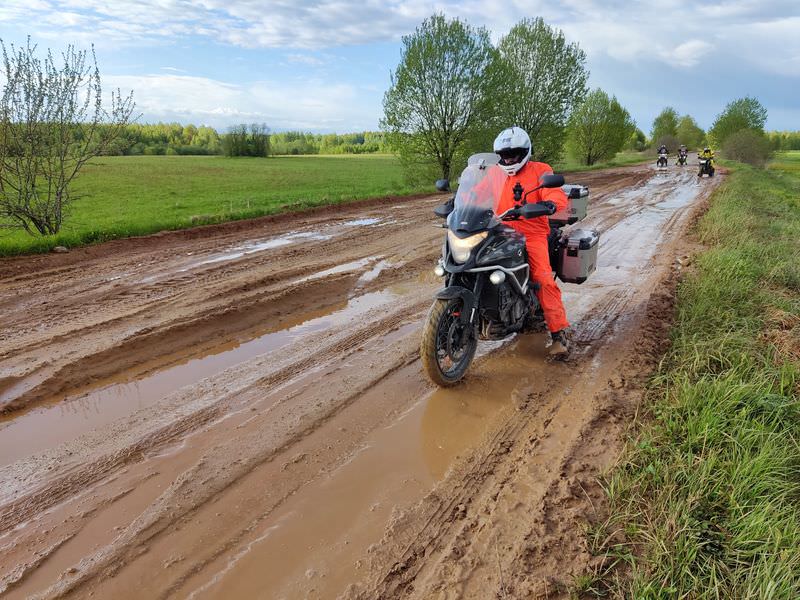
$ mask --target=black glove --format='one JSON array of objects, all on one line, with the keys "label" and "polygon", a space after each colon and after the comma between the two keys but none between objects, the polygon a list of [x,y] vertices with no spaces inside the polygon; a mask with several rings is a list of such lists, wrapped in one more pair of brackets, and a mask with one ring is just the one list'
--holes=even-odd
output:
[{"label": "black glove", "polygon": [[552,215],[557,211],[556,206],[553,202],[549,201],[542,201],[537,204],[539,204],[545,206],[548,210],[548,215]]}]

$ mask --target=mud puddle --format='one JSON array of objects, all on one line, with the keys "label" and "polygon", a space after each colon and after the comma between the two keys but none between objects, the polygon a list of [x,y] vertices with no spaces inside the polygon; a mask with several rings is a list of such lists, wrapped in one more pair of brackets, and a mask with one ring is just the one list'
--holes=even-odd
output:
[{"label": "mud puddle", "polygon": [[[150,366],[146,375],[134,375],[129,372],[124,372],[80,390],[68,397],[56,397],[45,401],[43,406],[18,416],[12,415],[0,420],[0,466],[10,464],[18,460],[75,438],[81,434],[106,425],[156,403],[181,388],[203,379],[217,375],[226,369],[258,356],[280,350],[304,336],[325,331],[349,322],[373,308],[389,304],[398,297],[393,291],[383,290],[354,296],[340,307],[334,306],[322,311],[308,313],[294,319],[291,325],[276,331],[270,331],[248,341],[234,341],[210,349],[201,356],[190,358],[166,368],[160,368],[158,363]],[[167,356],[159,359],[161,365],[170,363]]]},{"label": "mud puddle", "polygon": [[505,354],[489,356],[476,367],[467,384],[454,389],[439,389],[414,404],[390,424],[375,431],[365,439],[360,449],[336,469],[303,488],[267,519],[216,570],[208,569],[202,583],[198,581],[190,598],[258,597],[263,598],[333,598],[359,577],[360,562],[370,545],[379,541],[394,511],[411,505],[441,479],[452,465],[479,445],[496,418],[514,405],[519,390],[529,385],[530,362],[544,360],[543,335],[521,337]]},{"label": "mud puddle", "polygon": [[[264,240],[254,240],[228,248],[223,253],[216,253],[201,260],[196,260],[176,270],[180,273],[186,272],[209,265],[236,260],[259,253],[305,242],[322,242],[330,240],[346,232],[349,228],[358,227],[371,227],[391,224],[391,221],[376,217],[370,217],[351,220],[306,231],[292,231],[284,235],[272,237]],[[141,283],[150,283],[159,279],[161,275],[153,275],[140,280]]]}]

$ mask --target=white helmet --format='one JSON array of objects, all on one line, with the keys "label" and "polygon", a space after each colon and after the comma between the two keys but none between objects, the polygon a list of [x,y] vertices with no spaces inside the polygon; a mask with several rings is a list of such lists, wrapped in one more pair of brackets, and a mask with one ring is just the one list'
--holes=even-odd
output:
[{"label": "white helmet", "polygon": [[531,140],[527,133],[522,129],[518,127],[512,127],[502,131],[497,137],[494,142],[493,148],[494,152],[500,155],[500,161],[498,165],[509,176],[516,174],[527,162],[531,155]]}]

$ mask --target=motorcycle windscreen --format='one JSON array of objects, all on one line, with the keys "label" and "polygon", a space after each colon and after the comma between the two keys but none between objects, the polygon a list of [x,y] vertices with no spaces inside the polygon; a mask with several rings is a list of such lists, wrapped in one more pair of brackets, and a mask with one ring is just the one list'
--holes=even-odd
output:
[{"label": "motorcycle windscreen", "polygon": [[454,205],[454,209],[448,217],[448,228],[459,237],[465,237],[492,227],[498,223],[495,213],[497,195],[502,189],[502,183],[506,174],[494,167],[499,159],[498,155],[491,153],[482,153],[471,156],[466,167],[460,177]]}]

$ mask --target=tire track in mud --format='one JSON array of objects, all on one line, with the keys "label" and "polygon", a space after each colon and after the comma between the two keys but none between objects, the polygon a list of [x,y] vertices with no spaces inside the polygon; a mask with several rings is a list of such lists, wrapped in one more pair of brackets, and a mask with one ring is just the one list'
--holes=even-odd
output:
[{"label": "tire track in mud", "polygon": [[[334,429],[343,412],[358,413],[366,395],[388,385],[387,377],[402,370],[414,369],[413,333],[430,302],[429,283],[418,279],[432,264],[440,246],[441,230],[428,229],[429,211],[435,200],[416,200],[408,221],[390,237],[385,229],[315,244],[317,250],[325,248],[323,257],[289,247],[206,266],[210,276],[202,280],[180,275],[168,276],[148,284],[150,294],[168,287],[173,298],[158,300],[142,311],[142,317],[171,301],[186,312],[174,309],[160,321],[141,328],[147,333],[131,334],[128,344],[140,343],[143,357],[151,341],[178,337],[183,328],[204,327],[197,339],[214,334],[213,320],[242,321],[241,315],[284,297],[271,315],[290,309],[292,299],[318,286],[347,287],[346,295],[401,285],[401,308],[348,325],[358,327],[356,332],[339,325],[322,336],[326,348],[310,353],[306,347],[294,349],[284,358],[255,359],[172,398],[172,405],[198,413],[209,410],[205,420],[150,445],[139,431],[130,431],[126,448],[142,447],[128,460],[101,467],[92,482],[80,482],[79,471],[91,472],[92,460],[100,464],[115,453],[102,450],[117,429],[87,445],[42,480],[43,466],[58,460],[58,449],[47,459],[27,461],[20,479],[9,489],[16,490],[17,499],[0,507],[0,519],[28,523],[9,539],[19,543],[36,540],[40,552],[47,550],[42,541],[61,531],[55,526],[49,535],[47,522],[70,511],[72,499],[84,491],[90,491],[89,505],[108,503],[107,482],[130,470],[121,480],[143,477],[145,465],[162,459],[168,465],[172,453],[196,453],[183,469],[172,474],[167,467],[159,477],[170,484],[167,490],[141,504],[135,520],[123,524],[122,532],[93,554],[80,535],[46,553],[50,558],[25,571],[12,590],[19,594],[48,589],[47,596],[102,592],[111,581],[136,568],[147,548],[162,547],[175,523],[191,524],[191,516],[226,498],[239,483],[277,459],[291,463],[293,449],[321,436],[321,429]],[[206,557],[198,557],[193,568],[178,569],[163,589],[182,595],[214,563],[233,553],[248,532],[323,471],[313,470],[347,459],[347,453],[315,458],[320,463],[292,465],[284,475],[307,473],[296,480],[284,482],[269,505],[247,518],[237,531]],[[499,468],[518,448],[529,419],[519,419],[514,411],[496,432],[496,443],[479,447],[474,457],[466,459],[465,464],[475,464],[475,472],[457,485],[471,491],[492,480],[492,466]],[[614,326],[631,297],[609,290],[576,332],[576,340],[583,350],[572,364],[588,369],[597,354],[594,345]],[[578,180],[592,185],[592,204],[604,202],[616,190],[648,180],[650,171],[617,169],[614,174],[592,173]],[[300,277],[368,257],[388,257],[390,264],[374,279],[358,285],[363,269],[295,284],[275,271]],[[463,500],[453,505],[448,491],[440,487],[442,493],[433,526],[445,529],[447,510],[463,514]],[[555,399],[540,398],[534,388],[531,399],[523,399],[517,404],[535,405],[538,416],[558,404]],[[121,292],[113,291],[106,299],[92,299],[100,309],[109,301],[107,314],[113,315]],[[311,384],[312,377],[320,377],[331,398],[317,406],[322,392]],[[116,339],[112,337],[94,354],[113,356]],[[125,301],[135,308],[147,295],[133,290]],[[352,453],[364,431],[344,434]],[[69,524],[80,532],[93,518],[89,515]],[[48,481],[57,482],[64,477],[63,487],[52,484],[57,497],[48,499]],[[397,390],[403,402],[415,402],[414,397]],[[270,438],[264,438],[257,428],[267,426]],[[124,261],[114,260],[114,270],[126,267]],[[0,480],[11,481],[11,477],[0,468]],[[90,352],[81,360],[92,369]],[[169,264],[158,265],[159,272],[169,272]],[[404,343],[392,347],[394,334]],[[85,554],[76,554],[76,546],[87,548]],[[228,430],[237,443],[223,437]],[[84,560],[67,562],[72,554]],[[226,239],[229,248],[236,244],[236,239]],[[77,571],[58,566],[75,564]],[[379,359],[366,356],[365,352],[375,352]],[[139,323],[134,316],[125,326]],[[3,564],[13,566],[13,555]],[[73,311],[81,312],[78,298]],[[568,366],[555,365],[560,373]],[[207,240],[202,247],[213,248]]]},{"label": "tire track in mud", "polygon": [[[573,369],[584,370],[600,350],[589,346],[575,359],[566,364],[554,363],[551,369],[536,369],[537,384],[522,392],[511,409],[464,464],[458,466],[439,487],[445,488],[446,493],[435,490],[413,509],[391,523],[382,541],[383,548],[374,552],[370,559],[377,569],[390,565],[383,578],[362,591],[350,590],[346,597],[362,599],[372,598],[431,597],[443,592],[462,594],[463,574],[446,573],[448,561],[460,562],[463,547],[479,547],[478,555],[493,556],[492,543],[498,538],[497,523],[488,528],[482,521],[480,512],[497,504],[498,492],[512,481],[519,479],[518,472],[528,467],[532,453],[550,483],[543,491],[547,492],[553,487],[581,441],[578,437],[565,450],[551,435],[554,419],[558,425],[565,421],[560,401],[566,388],[563,375]],[[581,341],[595,339],[610,332],[625,306],[624,295],[612,294],[608,300],[595,308],[575,331],[575,338]],[[527,533],[513,522],[507,523],[503,543],[512,548],[520,547]],[[542,502],[542,496],[528,495],[527,505],[533,507]],[[479,566],[475,564],[462,565],[463,572],[470,572]],[[487,482],[498,482],[486,490]]]},{"label": "tire track in mud", "polygon": [[[57,480],[48,482],[44,488],[27,494],[0,507],[0,533],[12,528],[105,477],[111,472],[143,456],[145,452],[156,452],[164,446],[225,414],[232,408],[235,401],[230,396],[226,396],[139,440],[134,444],[107,456],[87,467],[71,473]],[[246,388],[237,390],[237,394],[249,393],[250,388],[264,388],[273,393],[298,374],[323,365],[334,359],[344,358],[373,338],[393,329],[427,309],[430,302],[426,299],[368,325],[341,339],[334,340],[331,344],[248,384]],[[333,412],[347,405],[347,400],[331,408]],[[297,433],[298,438],[304,436],[312,429],[306,429]],[[314,422],[315,427],[325,423],[323,419]]]},{"label": "tire track in mud", "polygon": [[[157,332],[163,333],[162,339],[169,339],[172,330],[197,326],[207,329],[207,321],[223,317],[233,310],[250,311],[258,304],[266,304],[313,286],[315,282],[302,282],[303,275],[331,270],[341,264],[341,256],[348,251],[351,256],[365,258],[354,242],[358,235],[353,233],[336,240],[325,253],[318,252],[317,243],[303,249],[278,249],[276,255],[253,256],[237,265],[219,263],[201,272],[180,276],[137,288],[126,286],[109,297],[89,298],[90,304],[68,309],[52,319],[58,323],[70,320],[70,314],[78,318],[69,324],[70,330],[59,334],[49,329],[46,318],[37,327],[41,332],[38,341],[15,330],[0,334],[0,342],[14,341],[0,358],[14,358],[21,363],[25,356],[41,354],[36,350],[57,344],[71,345],[76,337],[85,340],[99,338],[95,343],[86,345],[91,348],[108,339],[107,348],[70,358],[68,370],[58,371],[57,360],[49,359],[43,367],[40,359],[27,361],[26,370],[15,373],[16,378],[30,376],[42,367],[53,373],[46,379],[64,382],[64,377],[73,371],[84,377],[100,378],[108,375],[103,371],[96,372],[92,369],[107,356],[119,355],[135,363],[139,358],[128,356],[124,350]],[[0,406],[0,413],[14,411],[42,397],[63,391],[44,380],[37,385],[41,390],[33,390]],[[110,304],[103,313],[120,315],[104,319],[94,318],[86,325],[82,324],[93,311],[92,305],[103,302]],[[391,251],[401,246],[407,225],[383,242],[383,247]],[[405,274],[415,275],[421,267],[421,257],[411,256]],[[379,232],[370,231],[372,244],[381,237]],[[160,321],[151,319],[154,312],[167,314]],[[196,303],[192,302],[198,288],[205,291]],[[231,308],[230,299],[237,298],[236,306]],[[247,282],[237,284],[243,273]],[[394,268],[395,275],[404,274],[400,269]],[[428,201],[422,206],[427,211]],[[127,310],[128,305],[136,310]]]}]

